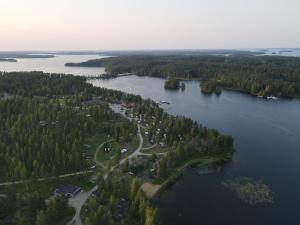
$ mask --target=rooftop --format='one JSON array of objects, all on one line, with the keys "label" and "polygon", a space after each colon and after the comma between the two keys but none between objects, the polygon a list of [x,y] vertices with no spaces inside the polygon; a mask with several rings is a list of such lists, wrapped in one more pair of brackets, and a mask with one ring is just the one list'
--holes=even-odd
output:
[{"label": "rooftop", "polygon": [[55,190],[56,193],[67,195],[65,194],[73,194],[80,191],[81,189],[82,188],[69,184],[66,184],[62,185]]}]

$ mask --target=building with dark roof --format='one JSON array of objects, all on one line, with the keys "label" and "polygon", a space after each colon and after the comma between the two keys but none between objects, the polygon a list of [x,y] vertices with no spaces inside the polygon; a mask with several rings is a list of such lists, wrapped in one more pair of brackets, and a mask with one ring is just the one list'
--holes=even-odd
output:
[{"label": "building with dark roof", "polygon": [[65,184],[55,189],[54,194],[56,196],[64,196],[68,198],[74,197],[81,192],[81,188],[73,185],[67,184]]}]

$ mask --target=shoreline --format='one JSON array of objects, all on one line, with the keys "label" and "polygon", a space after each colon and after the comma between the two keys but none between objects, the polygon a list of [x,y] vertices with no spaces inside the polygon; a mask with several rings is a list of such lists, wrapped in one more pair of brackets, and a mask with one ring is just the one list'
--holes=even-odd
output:
[{"label": "shoreline", "polygon": [[[137,73],[127,73],[126,75],[122,74],[114,75],[108,75],[104,77],[99,76],[91,77],[87,77],[86,76],[87,80],[91,80],[100,79],[100,80],[113,79],[125,76],[134,76],[143,77],[160,78],[164,80],[167,80],[167,78],[163,76],[156,76],[144,75],[140,75]],[[269,96],[261,96],[263,97],[259,98],[259,95],[255,94],[252,93],[246,90],[221,86],[220,86],[223,90],[237,92],[251,96],[259,99],[270,100],[273,100],[266,98]],[[190,82],[197,81],[199,82],[204,81],[209,81],[209,79],[197,78],[190,78],[174,77],[174,79],[176,79],[180,81],[185,81],[187,82],[192,81]],[[275,100],[284,99],[291,99],[289,100],[296,99],[300,99],[300,96],[279,96],[275,95],[278,99]],[[174,90],[176,91],[180,89],[181,88],[176,89],[167,89],[171,91]]]},{"label": "shoreline", "polygon": [[[183,173],[185,170],[195,165],[202,165],[200,166],[210,165],[215,163],[228,162],[231,160],[233,153],[229,156],[227,156],[220,158],[216,159],[212,158],[214,157],[205,159],[206,158],[197,158],[189,161],[184,164],[178,168],[176,168],[174,174],[173,174],[160,184],[156,184],[152,182],[145,182],[141,187],[141,188],[149,199],[153,199],[157,197],[158,197],[158,195],[165,191],[168,186],[173,184]],[[149,190],[144,190],[144,189],[148,189]]]}]

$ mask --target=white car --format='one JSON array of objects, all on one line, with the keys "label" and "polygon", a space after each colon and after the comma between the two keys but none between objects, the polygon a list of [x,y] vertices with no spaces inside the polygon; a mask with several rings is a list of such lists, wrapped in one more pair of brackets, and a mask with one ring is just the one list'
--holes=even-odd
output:
[{"label": "white car", "polygon": [[127,151],[127,149],[123,149],[122,148],[121,153],[126,153]]}]

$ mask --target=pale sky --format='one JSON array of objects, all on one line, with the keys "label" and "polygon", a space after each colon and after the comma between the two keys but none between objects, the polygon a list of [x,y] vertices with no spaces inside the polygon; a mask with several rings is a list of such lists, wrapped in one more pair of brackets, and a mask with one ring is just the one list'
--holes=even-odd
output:
[{"label": "pale sky", "polygon": [[11,50],[90,50],[155,49],[197,49],[220,48],[235,48],[300,47],[300,0],[0,0],[0,51]]}]

